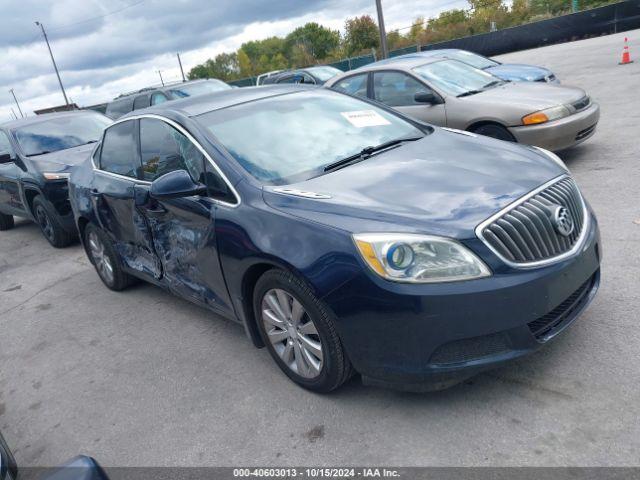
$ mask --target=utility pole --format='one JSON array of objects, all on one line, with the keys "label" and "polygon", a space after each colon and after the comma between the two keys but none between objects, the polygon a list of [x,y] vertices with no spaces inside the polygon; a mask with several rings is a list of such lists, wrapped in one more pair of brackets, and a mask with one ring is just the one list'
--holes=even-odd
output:
[{"label": "utility pole", "polygon": [[178,61],[180,68],[181,73],[183,81],[184,82],[186,82],[186,80],[183,68],[181,61],[180,54],[178,53],[176,53]]},{"label": "utility pole", "polygon": [[24,118],[24,115],[21,109],[16,97],[13,89],[10,89],[9,92],[11,93],[22,118]]},{"label": "utility pole", "polygon": [[380,37],[380,43],[382,55],[382,58],[388,58],[388,53],[386,33],[382,8],[381,4],[381,0],[376,0],[377,13]]},{"label": "utility pole", "polygon": [[14,110],[12,109],[14,108],[10,108],[12,114],[15,120],[19,119],[18,118]]},{"label": "utility pole", "polygon": [[59,83],[61,90],[65,100],[65,103],[68,107],[69,102],[64,88],[61,79],[51,48],[43,25],[38,21],[34,23],[41,28],[42,32],[50,54],[51,58]]}]

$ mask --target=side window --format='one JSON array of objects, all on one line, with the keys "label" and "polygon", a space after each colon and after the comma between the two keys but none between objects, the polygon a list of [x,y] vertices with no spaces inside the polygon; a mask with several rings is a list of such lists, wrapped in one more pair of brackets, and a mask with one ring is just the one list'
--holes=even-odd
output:
[{"label": "side window", "polygon": [[300,83],[309,84],[316,84],[315,80],[308,74],[304,73],[300,82]]},{"label": "side window", "polygon": [[120,123],[108,128],[105,133],[100,156],[100,168],[105,171],[134,178],[137,177],[138,162],[137,147],[134,131],[135,121],[131,120]]},{"label": "side window", "polygon": [[148,107],[149,105],[149,100],[148,95],[141,95],[137,97],[136,97],[133,103],[133,110],[136,110]]},{"label": "side window", "polygon": [[10,141],[6,133],[2,131],[0,131],[0,155],[4,155],[9,154],[11,158],[15,158],[15,154],[10,142]]},{"label": "side window", "polygon": [[117,118],[123,115],[132,111],[132,102],[131,98],[126,98],[124,99],[118,100],[108,104],[106,110],[107,115],[113,118]]},{"label": "side window", "polygon": [[290,75],[280,78],[277,82],[277,83],[282,84],[294,84],[299,83],[300,77],[296,75]]},{"label": "side window", "polygon": [[195,145],[184,135],[164,121],[154,119],[142,118],[140,122],[140,139],[143,180],[152,181],[165,174],[175,170],[187,170],[194,181],[204,183],[204,165],[205,157]]},{"label": "side window", "polygon": [[398,106],[403,106],[418,105],[414,98],[415,94],[419,92],[432,92],[429,88],[409,75],[399,72],[375,72],[373,77],[374,93],[374,98],[379,101],[391,107]]},{"label": "side window", "polygon": [[151,98],[151,105],[154,105],[166,102],[169,99],[162,93],[154,93]]},{"label": "side window", "polygon": [[367,96],[367,83],[368,73],[363,73],[365,74],[361,74],[348,77],[338,82],[330,88],[338,91],[354,95],[365,97]]}]

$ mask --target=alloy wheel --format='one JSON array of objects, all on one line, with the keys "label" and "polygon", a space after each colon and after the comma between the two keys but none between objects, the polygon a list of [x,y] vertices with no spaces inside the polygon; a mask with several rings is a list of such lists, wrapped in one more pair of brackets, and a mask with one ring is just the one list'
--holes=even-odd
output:
[{"label": "alloy wheel", "polygon": [[55,235],[53,227],[49,218],[43,206],[38,205],[36,209],[36,218],[42,232],[48,240],[53,241]]},{"label": "alloy wheel", "polygon": [[114,280],[114,269],[110,258],[105,251],[105,246],[96,233],[97,232],[91,231],[88,236],[88,244],[92,259],[97,270],[101,277],[109,284],[113,284]]},{"label": "alloy wheel", "polygon": [[261,305],[262,312],[261,316],[267,337],[279,357],[290,370],[304,378],[311,379],[318,377],[322,371],[323,363],[323,355],[322,346],[318,332],[314,323],[300,302],[285,290],[279,289],[271,289],[264,294]]}]

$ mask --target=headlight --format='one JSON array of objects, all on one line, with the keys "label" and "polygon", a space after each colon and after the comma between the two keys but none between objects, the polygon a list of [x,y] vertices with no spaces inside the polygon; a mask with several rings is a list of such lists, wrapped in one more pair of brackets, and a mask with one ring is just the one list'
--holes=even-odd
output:
[{"label": "headlight", "polygon": [[58,180],[67,179],[70,177],[70,173],[60,173],[50,172],[46,172],[42,174],[46,180]]},{"label": "headlight", "polygon": [[543,148],[535,146],[532,147],[539,151],[547,157],[553,161],[559,166],[567,172],[570,172],[567,166],[559,156],[552,152]]},{"label": "headlight", "polygon": [[383,278],[397,282],[420,283],[450,282],[484,277],[492,275],[489,268],[475,255],[460,243],[454,240],[440,237],[412,234],[373,233],[352,235],[357,247],[363,259],[371,269]]},{"label": "headlight", "polygon": [[532,113],[527,115],[522,118],[522,124],[527,125],[539,124],[559,119],[570,115],[569,109],[563,105],[558,106],[554,107]]}]

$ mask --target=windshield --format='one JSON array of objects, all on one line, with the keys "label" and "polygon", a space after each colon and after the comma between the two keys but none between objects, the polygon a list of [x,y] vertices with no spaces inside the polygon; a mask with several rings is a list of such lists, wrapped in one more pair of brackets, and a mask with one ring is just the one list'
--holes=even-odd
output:
[{"label": "windshield", "polygon": [[178,97],[183,98],[193,96],[199,96],[214,92],[231,89],[231,86],[219,80],[214,79],[195,83],[181,85],[173,87],[170,91]]},{"label": "windshield", "polygon": [[112,123],[111,119],[99,114],[73,114],[49,119],[19,128],[14,131],[15,138],[26,156],[34,156],[63,150],[98,141],[105,127]]},{"label": "windshield", "polygon": [[453,60],[443,60],[413,68],[413,71],[435,87],[450,95],[457,96],[469,92],[480,91],[488,85],[497,85],[493,82],[503,83],[500,79],[488,73],[461,62]]},{"label": "windshield", "polygon": [[324,167],[356,153],[369,146],[375,146],[399,138],[424,136],[423,132],[404,120],[370,104],[339,93],[326,90],[315,90],[275,96],[203,114],[198,117],[199,122],[211,131],[233,156],[252,176],[265,183],[280,184],[306,180],[322,173]]},{"label": "windshield", "polygon": [[326,66],[319,67],[314,67],[306,69],[308,72],[323,82],[325,82],[330,79],[339,74],[343,73],[342,71],[334,67]]},{"label": "windshield", "polygon": [[470,52],[462,50],[452,50],[445,52],[445,56],[453,60],[457,60],[468,64],[474,67],[479,69],[483,69],[499,65],[498,63],[480,55]]}]

